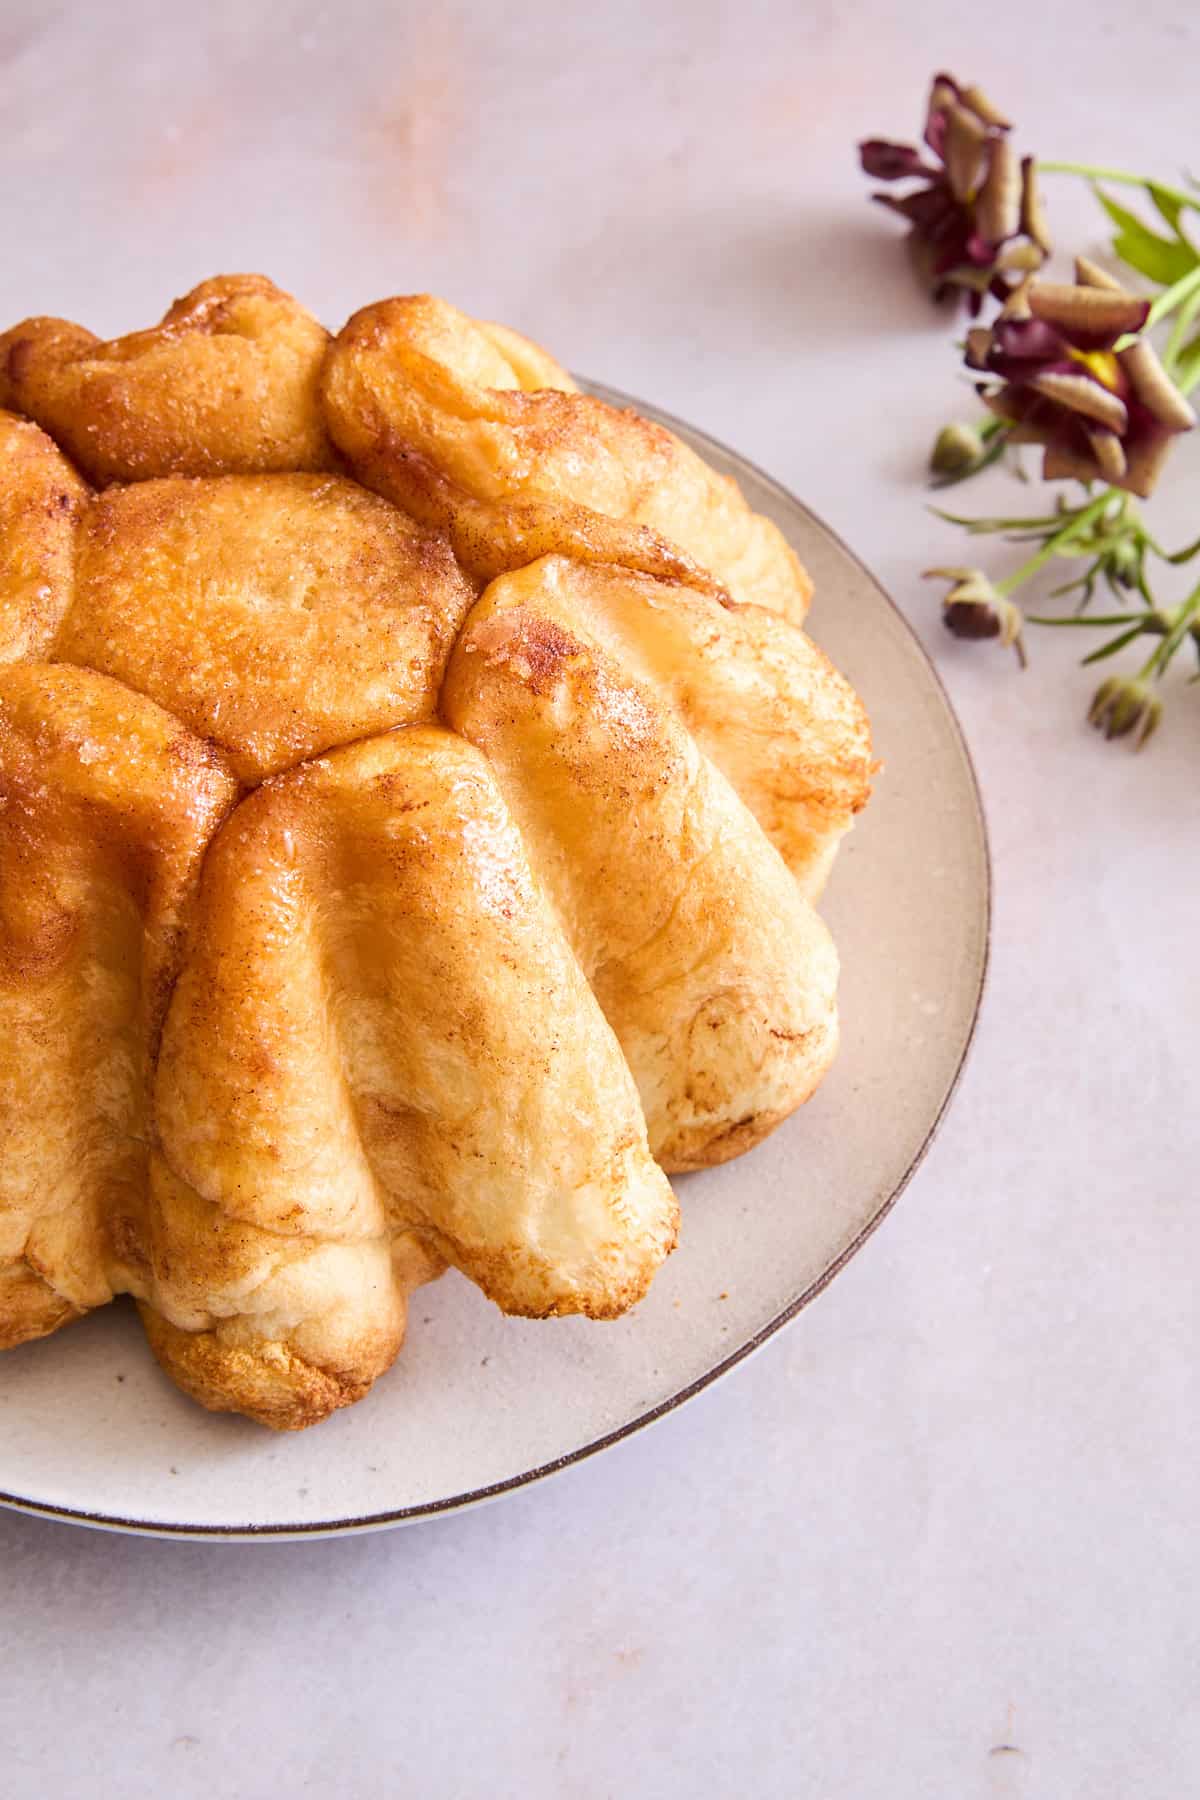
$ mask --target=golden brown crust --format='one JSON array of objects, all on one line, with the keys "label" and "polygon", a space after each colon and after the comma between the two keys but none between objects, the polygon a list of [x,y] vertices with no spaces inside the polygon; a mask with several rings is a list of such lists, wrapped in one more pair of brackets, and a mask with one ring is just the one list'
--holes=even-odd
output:
[{"label": "golden brown crust", "polygon": [[139,1309],[157,1358],[172,1378],[210,1410],[237,1411],[277,1429],[300,1429],[361,1397],[393,1361],[403,1343],[408,1292],[441,1273],[445,1264],[428,1247],[401,1229],[389,1235],[380,1216],[374,1231],[357,1238],[279,1233],[232,1215],[220,1204],[203,1198],[156,1153],[150,1165],[150,1191],[143,1232],[144,1267],[133,1288],[140,1294]]},{"label": "golden brown crust", "polygon": [[[580,1311],[606,1316],[637,1299],[675,1236],[675,1199],[650,1159],[630,1074],[525,859],[520,840],[483,758],[445,731],[416,728],[365,741],[268,783],[239,807],[207,857],[194,947],[177,986],[163,1042],[155,1108],[165,1156],[175,1174],[231,1219],[271,1235],[274,1258],[323,1240],[357,1242],[411,1232],[468,1273],[506,1310],[540,1314]],[[255,1285],[255,1306],[271,1301],[268,1287]]]},{"label": "golden brown crust", "polygon": [[224,1343],[215,1331],[188,1332],[175,1327],[146,1303],[139,1303],[139,1311],[151,1348],[165,1372],[189,1396],[210,1411],[234,1411],[274,1430],[299,1430],[321,1421],[334,1411],[363,1399],[376,1378],[389,1367],[402,1344],[402,1337],[387,1346],[362,1369],[324,1369],[306,1361],[282,1341],[271,1341],[248,1348]]},{"label": "golden brown crust", "polygon": [[353,423],[346,423],[342,441],[356,446],[349,458],[358,479],[415,519],[446,534],[462,567],[483,582],[548,554],[564,554],[581,561],[616,565],[716,594],[725,592],[708,571],[664,538],[644,526],[613,520],[582,505],[565,501],[480,499],[457,487],[433,462],[398,437],[371,394],[356,395]]},{"label": "golden brown crust", "polygon": [[429,299],[386,302],[355,316],[326,358],[323,404],[363,486],[330,470],[316,387],[327,336],[294,302],[257,276],[205,282],[153,330],[107,345],[60,321],[33,321],[0,339],[0,397],[41,419],[107,488],[97,499],[35,424],[0,413],[0,872],[0,1349],[53,1330],[120,1291],[134,1295],[163,1369],[203,1405],[296,1430],[361,1397],[401,1348],[409,1293],[453,1263],[508,1313],[612,1318],[637,1302],[675,1241],[678,1208],[662,1170],[706,1167],[747,1150],[809,1096],[836,1048],[836,955],[807,900],[868,791],[871,743],[858,698],[797,627],[808,586],[778,534],[668,432],[588,398],[537,344]]},{"label": "golden brown crust", "polygon": [[32,423],[9,412],[0,412],[0,664],[45,655],[71,600],[77,526],[90,492],[50,438]]},{"label": "golden brown crust", "polygon": [[800,620],[807,608],[812,584],[776,527],[750,511],[734,483],[720,476],[666,429],[566,386],[570,379],[514,348],[504,357],[505,337],[428,295],[386,300],[355,314],[335,339],[326,362],[321,388],[330,434],[361,480],[420,517],[450,532],[459,558],[485,579],[549,553],[610,562],[713,591],[717,586]]},{"label": "golden brown crust", "polygon": [[31,318],[0,336],[0,404],[34,419],[48,431],[97,485],[166,476],[329,468],[332,458],[317,399],[317,382],[329,335],[303,307],[261,275],[231,275],[206,280],[172,305],[159,325],[106,343],[82,327],[54,318]]},{"label": "golden brown crust", "polygon": [[49,1335],[83,1315],[81,1310],[54,1290],[44,1277],[25,1262],[0,1262],[0,1352]]},{"label": "golden brown crust", "polygon": [[0,1140],[5,1145],[0,1165],[0,1335],[7,1343],[40,1334],[108,1298],[122,1285],[115,1241],[143,1204],[150,1123],[149,1075],[204,845],[235,795],[234,783],[216,756],[158,707],[92,671],[29,664],[0,669]]},{"label": "golden brown crust", "polygon": [[807,898],[816,901],[838,844],[869,797],[873,762],[869,723],[859,697],[802,629],[761,607],[741,605],[608,566],[590,566],[550,557],[516,574],[504,588],[510,596],[520,590],[536,606],[542,595],[553,613],[566,613],[678,716],[706,755],[729,780],[788,865]]},{"label": "golden brown crust", "polygon": [[434,717],[440,677],[456,632],[475,595],[445,543],[354,482],[331,475],[294,474],[144,482],[100,495],[83,519],[74,603],[55,641],[55,657],[103,670],[172,709],[190,728],[225,750],[241,781],[253,782],[357,736]]},{"label": "golden brown crust", "polygon": [[836,958],[827,933],[790,878],[780,858],[678,718],[591,637],[575,606],[571,565],[550,564],[497,580],[469,616],[448,669],[442,704],[446,721],[485,753],[638,1085],[653,1154],[668,1169],[698,1167],[728,1156],[729,1133],[747,1148],[807,1098],[828,1067],[836,1046]]}]

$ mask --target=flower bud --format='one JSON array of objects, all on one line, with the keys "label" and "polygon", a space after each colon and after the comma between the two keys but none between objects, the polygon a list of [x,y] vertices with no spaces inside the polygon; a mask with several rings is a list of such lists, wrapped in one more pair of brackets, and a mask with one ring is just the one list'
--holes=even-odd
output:
[{"label": "flower bud", "polygon": [[966,568],[939,568],[925,571],[926,578],[949,579],[953,584],[943,600],[943,623],[952,634],[966,640],[997,639],[1002,647],[1013,647],[1022,666],[1027,662],[1021,632],[1024,617],[1016,604],[1000,593],[982,570]]},{"label": "flower bud", "polygon": [[1137,587],[1141,572],[1142,556],[1139,544],[1131,537],[1122,537],[1107,554],[1106,562],[1113,579],[1126,589]]},{"label": "flower bud", "polygon": [[986,446],[978,428],[970,423],[954,422],[943,427],[938,435],[930,455],[929,466],[933,473],[944,476],[956,476],[968,474],[980,466],[986,454]]},{"label": "flower bud", "polygon": [[1139,748],[1149,739],[1160,721],[1163,708],[1161,698],[1144,679],[1114,676],[1105,681],[1094,696],[1087,720],[1109,739],[1136,732],[1135,747]]}]

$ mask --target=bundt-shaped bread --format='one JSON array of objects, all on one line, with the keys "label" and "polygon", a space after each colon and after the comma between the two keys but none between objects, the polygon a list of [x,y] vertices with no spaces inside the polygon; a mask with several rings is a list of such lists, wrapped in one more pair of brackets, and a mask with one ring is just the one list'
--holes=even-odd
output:
[{"label": "bundt-shaped bread", "polygon": [[613,1317],[638,1300],[676,1239],[677,1205],[664,1171],[702,1168],[746,1150],[810,1096],[836,1051],[836,953],[812,903],[870,782],[868,725],[855,694],[800,629],[810,584],[778,531],[670,432],[584,394],[538,346],[427,297],[385,301],[356,314],[337,339],[261,276],[206,281],[152,329],[106,344],[74,324],[34,318],[0,337],[0,1017],[0,1349],[45,1334],[122,1292],[134,1295],[160,1363],[197,1400],[284,1428],[304,1426],[363,1395],[401,1346],[408,1293],[453,1263],[508,1313]]}]

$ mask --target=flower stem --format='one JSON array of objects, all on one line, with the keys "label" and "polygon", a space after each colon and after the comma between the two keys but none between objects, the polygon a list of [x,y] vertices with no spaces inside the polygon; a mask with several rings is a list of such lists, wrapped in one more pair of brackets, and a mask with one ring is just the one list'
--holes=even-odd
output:
[{"label": "flower stem", "polygon": [[1073,515],[1062,528],[1044,543],[1042,548],[1017,570],[995,584],[998,593],[1005,598],[1030,579],[1060,550],[1079,535],[1099,517],[1117,495],[1117,489],[1109,487],[1087,505]]},{"label": "flower stem", "polygon": [[1199,584],[1177,610],[1171,629],[1156,647],[1140,672],[1139,679],[1147,679],[1152,676],[1159,677],[1165,672],[1173,656],[1191,629],[1193,622],[1200,613],[1200,586]]},{"label": "flower stem", "polygon": [[1200,287],[1186,299],[1180,308],[1163,355],[1164,366],[1168,374],[1172,373],[1179,354],[1184,347],[1184,341],[1188,331],[1200,309]]},{"label": "flower stem", "polygon": [[1169,554],[1159,549],[1157,545],[1152,545],[1156,552],[1164,561],[1176,566],[1184,564],[1192,560],[1200,550],[1200,537],[1195,541],[1178,551]]},{"label": "flower stem", "polygon": [[1036,163],[1037,172],[1051,174],[1058,173],[1082,177],[1090,181],[1102,180],[1116,184],[1139,187],[1147,191],[1152,187],[1169,199],[1184,207],[1200,212],[1200,194],[1170,187],[1161,182],[1148,180],[1145,176],[1122,170],[1064,161],[1044,161],[1039,158]]},{"label": "flower stem", "polygon": [[1155,324],[1200,292],[1200,264],[1159,294],[1151,306],[1146,323],[1146,329]]},{"label": "flower stem", "polygon": [[1093,629],[1119,625],[1138,624],[1140,630],[1153,630],[1153,615],[1146,612],[1135,612],[1105,615],[1088,614],[1084,615],[1075,614],[1060,616],[1025,615],[1027,622],[1043,626]]}]

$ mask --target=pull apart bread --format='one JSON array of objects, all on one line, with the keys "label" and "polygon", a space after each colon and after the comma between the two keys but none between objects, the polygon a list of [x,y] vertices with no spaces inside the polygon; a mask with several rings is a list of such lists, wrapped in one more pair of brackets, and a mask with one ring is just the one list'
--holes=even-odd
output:
[{"label": "pull apart bread", "polygon": [[672,433],[589,396],[531,342],[428,297],[388,300],[355,315],[337,338],[260,276],[206,281],[153,328],[107,344],[62,320],[33,318],[0,337],[0,1317],[0,1348],[44,1335],[121,1293],[133,1294],[161,1365],[196,1400],[283,1428],[303,1427],[363,1395],[401,1347],[408,1293],[453,1263],[508,1313],[613,1317],[639,1300],[676,1238],[677,1204],[664,1171],[700,1169],[747,1150],[813,1093],[836,1051],[836,952],[811,903],[870,783],[868,724],[854,692],[801,630],[810,584],[781,535]]}]

